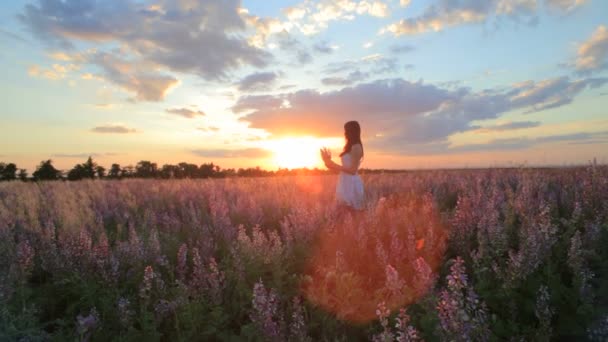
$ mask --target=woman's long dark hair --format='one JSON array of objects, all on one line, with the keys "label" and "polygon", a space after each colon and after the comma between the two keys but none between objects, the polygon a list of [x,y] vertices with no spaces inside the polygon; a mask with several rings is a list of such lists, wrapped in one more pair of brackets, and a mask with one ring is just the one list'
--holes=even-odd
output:
[{"label": "woman's long dark hair", "polygon": [[343,150],[343,152],[339,155],[342,156],[345,154],[350,152],[354,144],[359,144],[363,145],[361,139],[361,131],[359,123],[356,121],[350,121],[344,124],[346,143]]}]

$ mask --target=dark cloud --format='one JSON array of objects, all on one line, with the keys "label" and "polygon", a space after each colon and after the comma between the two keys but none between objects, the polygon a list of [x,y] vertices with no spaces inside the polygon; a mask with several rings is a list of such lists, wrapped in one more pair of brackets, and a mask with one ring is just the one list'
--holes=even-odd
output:
[{"label": "dark cloud", "polygon": [[369,77],[369,73],[363,73],[359,71],[354,71],[350,73],[349,72],[348,76],[344,77],[335,76],[331,77],[322,78],[321,81],[324,85],[342,86],[346,86],[354,84],[364,80]]},{"label": "dark cloud", "polygon": [[363,72],[368,72],[374,74],[382,74],[386,73],[393,74],[399,71],[399,62],[397,58],[391,58],[380,55],[371,55],[358,60],[349,60],[338,62],[333,62],[328,64],[323,68],[323,72],[327,75],[334,75],[342,73]]},{"label": "dark cloud", "polygon": [[233,150],[229,149],[202,149],[192,150],[191,152],[196,155],[203,157],[210,158],[263,158],[271,156],[273,154],[269,151],[264,149],[258,148],[249,148],[245,149],[238,149]]},{"label": "dark cloud", "polygon": [[[93,43],[99,46],[121,46],[121,52],[129,56],[119,56],[117,50],[100,51],[101,58],[95,58],[88,61],[99,65],[110,75],[109,79],[136,93],[136,97],[141,100],[154,101],[162,99],[162,91],[169,84],[173,84],[177,81],[171,76],[159,74],[159,68],[171,71],[196,74],[205,79],[214,80],[226,78],[229,72],[245,65],[265,67],[271,58],[270,54],[249,44],[244,36],[238,33],[245,31],[246,26],[238,11],[242,3],[238,0],[178,1],[163,0],[153,3],[130,0],[103,0],[55,1],[39,0],[31,4],[27,4],[18,18],[35,37],[55,48],[75,49],[79,42]],[[129,60],[139,68],[132,68],[122,75],[114,72],[107,60],[121,60]],[[152,89],[141,90],[145,83],[151,83]]]},{"label": "dark cloud", "polygon": [[279,74],[272,72],[258,72],[249,75],[243,78],[238,84],[238,90],[248,92],[255,91],[266,91],[271,90],[274,85],[275,84]]},{"label": "dark cloud", "polygon": [[114,125],[110,124],[108,125],[104,125],[95,127],[91,129],[92,132],[99,133],[115,133],[122,134],[135,133],[138,131],[137,130],[121,125]]},{"label": "dark cloud", "polygon": [[358,85],[354,87],[323,93],[313,90],[303,90],[292,93],[273,96],[272,95],[250,96],[241,97],[233,108],[235,112],[251,112],[244,120],[249,121],[252,127],[266,129],[273,133],[282,134],[297,131],[309,134],[319,134],[327,136],[336,136],[336,127],[341,127],[343,123],[351,119],[358,119],[369,123],[377,128],[381,127],[389,121],[399,120],[405,116],[410,116],[430,111],[438,108],[441,103],[453,97],[451,93],[431,85],[420,83],[413,83],[398,79],[393,79]]},{"label": "dark cloud", "polygon": [[[569,103],[586,88],[592,88],[608,82],[608,78],[571,80],[567,77],[537,82],[531,81],[515,85],[511,88],[492,89],[475,92],[468,88],[444,88],[421,82],[411,82],[400,79],[381,80],[333,91],[321,93],[315,90],[301,90],[296,92],[277,95],[245,96],[240,98],[233,108],[234,112],[247,114],[241,119],[250,123],[251,127],[264,129],[276,135],[304,134],[308,135],[337,136],[344,122],[351,120],[359,121],[368,140],[368,145],[377,149],[407,151],[414,149],[431,152],[449,147],[448,138],[451,134],[481,129],[472,122],[498,118],[505,113],[515,110],[534,112],[565,105]],[[535,121],[494,127],[499,130],[513,129],[536,126]]]},{"label": "dark cloud", "polygon": [[321,41],[323,42],[318,42],[314,44],[313,49],[317,52],[325,54],[330,54],[334,52],[334,50],[329,44],[327,41]]},{"label": "dark cloud", "polygon": [[278,44],[280,49],[287,53],[292,55],[295,59],[298,64],[302,65],[311,63],[313,60],[312,56],[304,44],[303,44],[293,36],[286,31],[282,31],[276,35],[276,40]]},{"label": "dark cloud", "polygon": [[97,53],[88,57],[89,61],[101,67],[103,71],[102,78],[107,80],[121,87],[126,91],[134,94],[133,101],[162,101],[170,90],[179,84],[179,81],[174,77],[156,72],[139,63],[123,59],[115,55],[106,53]]},{"label": "dark cloud", "polygon": [[401,44],[397,45],[392,45],[390,48],[390,52],[394,54],[403,54],[411,52],[415,50],[414,47],[408,44]]},{"label": "dark cloud", "polygon": [[198,116],[205,116],[206,114],[202,111],[197,109],[181,108],[173,108],[171,109],[167,109],[166,112],[172,114],[181,116],[187,118],[194,118]]}]

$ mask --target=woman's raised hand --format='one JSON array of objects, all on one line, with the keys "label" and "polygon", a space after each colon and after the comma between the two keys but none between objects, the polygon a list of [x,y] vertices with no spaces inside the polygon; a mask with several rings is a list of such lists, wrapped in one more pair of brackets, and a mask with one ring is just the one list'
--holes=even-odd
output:
[{"label": "woman's raised hand", "polygon": [[321,156],[324,162],[326,162],[329,160],[331,160],[331,151],[325,147],[324,147],[320,149]]}]

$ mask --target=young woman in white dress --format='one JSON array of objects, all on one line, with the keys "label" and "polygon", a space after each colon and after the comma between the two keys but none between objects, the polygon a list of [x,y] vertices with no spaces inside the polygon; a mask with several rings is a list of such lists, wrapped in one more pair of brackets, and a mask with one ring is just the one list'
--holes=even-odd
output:
[{"label": "young woman in white dress", "polygon": [[346,142],[342,152],[340,155],[341,159],[341,166],[331,160],[331,152],[326,148],[321,149],[321,156],[327,168],[330,169],[340,171],[338,182],[336,188],[336,199],[339,206],[343,206],[350,211],[362,211],[364,208],[364,189],[361,177],[357,174],[363,155],[363,148],[361,140],[361,130],[358,121],[349,121],[344,125]]}]

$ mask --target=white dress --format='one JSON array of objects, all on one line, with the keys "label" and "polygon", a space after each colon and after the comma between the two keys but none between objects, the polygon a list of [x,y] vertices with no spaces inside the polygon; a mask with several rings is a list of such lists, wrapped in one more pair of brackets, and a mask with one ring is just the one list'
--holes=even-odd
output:
[{"label": "white dress", "polygon": [[[362,210],[364,207],[364,189],[361,177],[357,174],[353,175],[345,172],[340,172],[338,182],[336,188],[336,198],[338,203],[346,205],[358,210]],[[342,166],[350,167],[353,161],[350,152],[345,154],[341,158]]]}]

